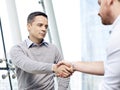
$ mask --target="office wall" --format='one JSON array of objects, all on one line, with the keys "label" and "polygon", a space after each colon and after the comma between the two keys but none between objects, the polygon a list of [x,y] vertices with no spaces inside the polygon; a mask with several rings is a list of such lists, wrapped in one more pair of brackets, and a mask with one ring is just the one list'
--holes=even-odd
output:
[{"label": "office wall", "polygon": [[[81,30],[80,13],[80,0],[52,0],[53,4],[54,11],[57,24],[61,44],[63,53],[65,60],[72,61],[73,61],[81,60]],[[81,74],[82,73],[76,72],[71,76],[71,80],[70,84],[71,90],[82,90],[81,87],[82,89],[81,85],[82,86]]]}]

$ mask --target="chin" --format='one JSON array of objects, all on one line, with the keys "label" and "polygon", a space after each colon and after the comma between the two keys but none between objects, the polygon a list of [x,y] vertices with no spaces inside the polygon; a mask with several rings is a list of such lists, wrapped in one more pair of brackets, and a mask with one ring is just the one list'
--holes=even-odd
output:
[{"label": "chin", "polygon": [[44,37],[40,37],[37,39],[41,40],[45,38]]},{"label": "chin", "polygon": [[40,40],[45,39],[43,38],[37,38]]},{"label": "chin", "polygon": [[105,25],[110,25],[113,24],[107,21],[102,21],[102,24]]}]

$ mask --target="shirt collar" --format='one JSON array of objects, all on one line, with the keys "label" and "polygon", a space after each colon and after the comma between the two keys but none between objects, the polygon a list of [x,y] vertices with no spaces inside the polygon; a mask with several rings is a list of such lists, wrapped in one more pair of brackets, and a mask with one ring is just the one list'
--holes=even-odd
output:
[{"label": "shirt collar", "polygon": [[29,39],[29,38],[25,40],[26,43],[28,48],[36,46],[42,46],[43,45],[48,46],[48,43],[43,39],[41,43],[39,44],[37,44],[33,42]]},{"label": "shirt collar", "polygon": [[113,28],[117,27],[115,26],[120,24],[120,15],[119,15],[112,25],[112,27],[110,31],[110,33],[114,32],[112,31],[116,29]]}]

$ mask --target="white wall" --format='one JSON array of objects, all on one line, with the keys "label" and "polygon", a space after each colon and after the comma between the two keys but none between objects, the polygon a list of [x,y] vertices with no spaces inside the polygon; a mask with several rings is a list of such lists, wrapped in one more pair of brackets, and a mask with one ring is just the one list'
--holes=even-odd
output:
[{"label": "white wall", "polygon": [[[72,61],[82,60],[81,59],[81,35],[80,18],[80,0],[52,0],[53,4],[54,11],[57,24],[59,32],[60,39],[63,52],[65,60]],[[71,76],[71,80],[70,84],[71,90],[81,90],[82,82],[81,77],[81,73],[77,72],[76,72]]]}]

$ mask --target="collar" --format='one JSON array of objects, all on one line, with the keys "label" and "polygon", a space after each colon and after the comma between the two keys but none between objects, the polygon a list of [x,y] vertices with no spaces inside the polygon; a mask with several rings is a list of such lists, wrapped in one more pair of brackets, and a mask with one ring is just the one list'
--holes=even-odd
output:
[{"label": "collar", "polygon": [[112,34],[113,30],[116,30],[114,28],[117,26],[115,25],[120,25],[120,15],[119,15],[112,25],[112,27],[110,31]]},{"label": "collar", "polygon": [[28,48],[36,46],[42,46],[43,45],[48,46],[49,44],[43,39],[41,43],[39,44],[37,44],[33,42],[29,39],[29,38],[25,40],[26,43]]}]

